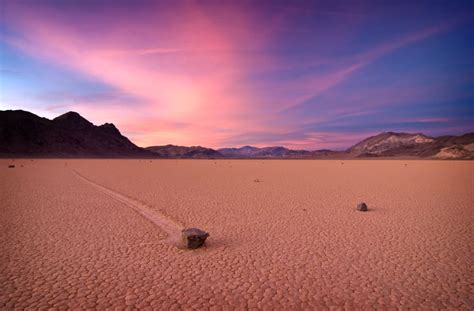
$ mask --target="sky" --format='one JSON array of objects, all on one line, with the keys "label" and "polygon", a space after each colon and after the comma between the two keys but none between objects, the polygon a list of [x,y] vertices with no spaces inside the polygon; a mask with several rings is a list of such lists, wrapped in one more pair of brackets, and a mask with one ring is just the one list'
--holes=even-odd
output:
[{"label": "sky", "polygon": [[214,148],[244,146],[283,146],[295,149],[344,149],[369,136],[388,131],[423,133],[433,136],[461,134],[474,131],[474,6],[472,1],[223,1],[92,1],[0,0],[0,110],[22,109],[50,119],[69,111],[75,111],[95,124],[114,123],[122,133],[139,146],[172,144],[190,146],[200,145]]}]

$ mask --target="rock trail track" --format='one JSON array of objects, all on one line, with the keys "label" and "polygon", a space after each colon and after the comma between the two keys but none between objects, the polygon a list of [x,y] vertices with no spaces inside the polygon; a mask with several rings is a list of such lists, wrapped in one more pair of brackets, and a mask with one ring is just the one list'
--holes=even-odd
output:
[{"label": "rock trail track", "polygon": [[167,235],[166,242],[179,248],[185,248],[181,240],[181,231],[183,230],[184,226],[175,221],[156,210],[153,210],[144,203],[120,193],[119,193],[97,183],[81,174],[72,168],[71,172],[80,179],[89,184],[108,196],[132,209],[164,231]]}]

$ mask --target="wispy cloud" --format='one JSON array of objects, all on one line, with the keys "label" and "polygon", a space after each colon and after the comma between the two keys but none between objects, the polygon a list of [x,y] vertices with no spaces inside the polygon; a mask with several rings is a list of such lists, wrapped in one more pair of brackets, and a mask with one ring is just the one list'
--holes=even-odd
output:
[{"label": "wispy cloud", "polygon": [[170,54],[185,52],[185,50],[184,49],[174,48],[147,48],[143,49],[114,49],[98,50],[97,53],[102,54],[105,56],[130,55],[131,56],[141,55]]},{"label": "wispy cloud", "polygon": [[385,55],[396,50],[446,31],[452,28],[459,23],[449,22],[442,25],[430,27],[408,34],[402,37],[390,40],[375,47],[363,53],[353,56],[350,64],[336,69],[326,73],[312,75],[298,80],[293,83],[293,88],[298,88],[303,91],[304,95],[300,97],[293,103],[283,107],[282,111],[300,106],[309,100],[318,96],[329,89],[336,86],[350,78],[355,72],[369,65],[376,60]]},{"label": "wispy cloud", "polygon": [[452,121],[452,119],[444,117],[430,117],[426,118],[418,118],[405,120],[409,122],[426,123],[433,123],[448,122]]},{"label": "wispy cloud", "polygon": [[[344,86],[355,82],[355,75],[391,53],[451,30],[463,21],[459,18],[453,22],[442,19],[421,23],[413,22],[412,32],[402,31],[391,25],[385,31],[383,17],[373,16],[369,8],[349,6],[342,8],[304,3],[291,4],[229,3],[214,5],[186,2],[176,4],[154,3],[150,7],[132,12],[119,4],[108,7],[107,17],[87,7],[66,10],[52,5],[28,5],[13,2],[5,5],[5,17],[1,24],[8,26],[0,34],[0,41],[33,59],[48,63],[80,77],[106,85],[110,92],[94,92],[78,88],[77,92],[62,92],[60,84],[56,90],[49,89],[34,98],[47,113],[59,113],[66,109],[76,110],[97,122],[113,121],[139,145],[171,143],[187,145],[227,146],[235,144],[281,144],[309,148],[338,147],[366,134],[369,130],[350,135],[349,130],[336,133],[316,127],[342,123],[347,127],[348,117],[375,118],[383,110],[399,104],[414,105],[424,99],[436,96],[443,99],[466,95],[464,90],[450,90],[442,84],[412,87],[406,83],[388,83],[374,90],[370,85],[353,88]],[[428,125],[434,120],[443,121],[437,114],[413,114],[409,119]],[[376,17],[381,31],[368,39],[363,37]]]}]

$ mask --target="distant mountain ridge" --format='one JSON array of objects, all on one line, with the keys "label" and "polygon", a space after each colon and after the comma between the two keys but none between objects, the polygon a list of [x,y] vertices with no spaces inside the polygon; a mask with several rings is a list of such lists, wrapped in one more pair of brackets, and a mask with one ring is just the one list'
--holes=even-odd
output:
[{"label": "distant mountain ridge", "polygon": [[221,158],[224,156],[214,149],[198,146],[186,147],[182,146],[178,146],[169,144],[164,146],[154,146],[146,147],[145,149],[163,158],[202,158]]},{"label": "distant mountain ridge", "polygon": [[200,146],[189,147],[172,145],[158,146],[153,146],[142,148],[135,145],[127,138],[111,123],[96,126],[75,112],[68,112],[52,120],[40,117],[26,111],[18,110],[0,111],[0,156],[7,157],[15,156],[34,157],[104,157],[157,158],[183,158],[198,159],[221,158],[296,159],[340,159],[363,158],[417,158],[440,159],[474,159],[474,133],[469,133],[459,136],[452,136],[430,137],[421,133],[407,133],[385,132],[365,139],[344,151],[318,150],[311,151],[305,150],[293,150],[281,146],[265,147],[261,148],[250,146],[245,146],[238,148],[222,148],[217,150]]},{"label": "distant mountain ridge", "polygon": [[284,147],[278,146],[260,148],[249,146],[245,146],[240,148],[223,148],[216,150],[225,157],[232,158],[264,158],[283,157],[287,158],[296,157],[307,157],[311,155],[311,152],[306,150],[292,150]]},{"label": "distant mountain ridge", "polygon": [[356,144],[345,151],[319,150],[310,151],[306,150],[293,150],[281,146],[265,147],[261,148],[250,146],[245,146],[238,148],[228,148],[214,149],[202,147],[187,147],[170,145],[149,147],[145,149],[155,152],[163,158],[222,158],[245,159],[249,158],[260,159],[270,158],[323,159],[377,158],[395,158],[421,158],[444,159],[474,159],[474,133],[470,133],[459,136],[443,136],[435,138],[419,133],[407,133],[385,132],[380,134],[367,138]]}]

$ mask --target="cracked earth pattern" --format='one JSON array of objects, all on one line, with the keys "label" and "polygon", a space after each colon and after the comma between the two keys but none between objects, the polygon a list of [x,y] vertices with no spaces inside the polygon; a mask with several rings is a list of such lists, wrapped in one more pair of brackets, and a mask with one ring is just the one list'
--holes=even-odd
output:
[{"label": "cracked earth pattern", "polygon": [[[192,309],[261,309],[266,310],[335,309],[445,309],[470,310],[474,309],[473,238],[473,191],[474,161],[344,161],[274,160],[6,160],[0,160],[0,309],[162,309],[169,310]],[[177,248],[169,239],[180,227],[198,227],[211,233],[205,247],[194,251]],[[362,200],[368,204],[369,212],[356,212],[355,207]]]}]

